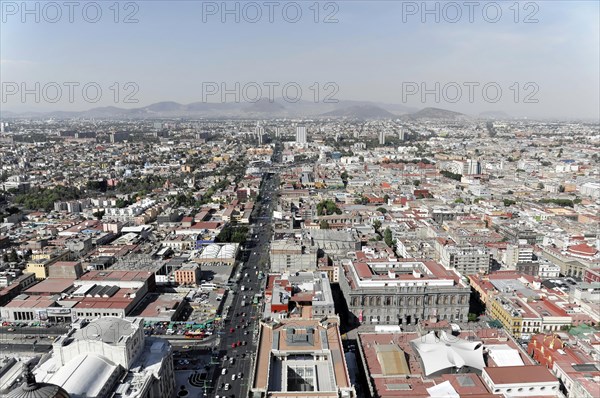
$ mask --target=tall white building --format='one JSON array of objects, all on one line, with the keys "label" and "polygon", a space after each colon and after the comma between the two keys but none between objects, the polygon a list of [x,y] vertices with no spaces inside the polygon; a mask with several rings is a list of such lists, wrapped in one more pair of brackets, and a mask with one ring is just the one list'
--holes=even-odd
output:
[{"label": "tall white building", "polygon": [[481,166],[480,162],[476,160],[469,159],[465,161],[463,168],[463,175],[474,175],[481,174]]},{"label": "tall white building", "polygon": [[263,144],[263,140],[264,132],[265,132],[263,127],[257,124],[256,128],[255,129],[255,134],[257,138],[258,142],[258,145],[262,145]]},{"label": "tall white building", "polygon": [[379,145],[385,145],[385,139],[386,135],[384,130],[381,130],[379,133]]},{"label": "tall white building", "polygon": [[297,126],[296,129],[296,143],[301,144],[305,144],[307,143],[307,139],[306,128],[305,126]]}]

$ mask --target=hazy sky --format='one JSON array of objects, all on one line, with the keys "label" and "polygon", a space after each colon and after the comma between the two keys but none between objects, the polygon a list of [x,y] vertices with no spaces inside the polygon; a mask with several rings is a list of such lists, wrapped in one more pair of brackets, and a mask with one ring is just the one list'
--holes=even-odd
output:
[{"label": "hazy sky", "polygon": [[[294,83],[301,88],[305,100],[314,100],[315,82],[320,84],[321,98],[337,88],[336,99],[377,101],[418,107],[433,106],[474,114],[485,111],[504,111],[513,116],[598,118],[600,75],[600,9],[597,1],[473,2],[473,9],[463,1],[450,2],[354,1],[320,2],[311,1],[283,2],[246,2],[154,1],[120,2],[118,16],[113,1],[77,2],[70,22],[69,8],[59,1],[61,16],[44,2],[29,2],[30,15],[24,12],[20,2],[2,1],[0,47],[2,94],[0,106],[7,110],[84,110],[99,106],[138,107],[160,101],[199,102],[210,87],[224,83],[234,90],[235,81],[252,89],[245,95],[240,92],[241,102],[254,96],[253,87],[260,86],[267,97],[269,82],[279,83],[273,89],[274,97],[281,97],[283,84]],[[204,98],[210,102],[222,101],[217,93]],[[61,86],[62,96],[55,104],[56,86]],[[69,102],[69,82],[79,83],[71,88],[73,104]],[[126,94],[140,103],[125,103]],[[129,14],[137,23],[123,23]],[[335,83],[327,90],[322,88],[327,81]],[[21,98],[24,87],[33,92]],[[226,15],[224,8],[240,10]],[[255,18],[258,5],[263,15]],[[431,90],[422,98],[422,88]],[[332,24],[323,21],[331,14]],[[269,12],[271,6],[274,10],[271,23]],[[102,89],[102,95],[96,95],[97,86]],[[424,7],[434,11],[424,15]],[[103,14],[97,17],[97,4]],[[296,18],[298,8],[303,14]]]}]

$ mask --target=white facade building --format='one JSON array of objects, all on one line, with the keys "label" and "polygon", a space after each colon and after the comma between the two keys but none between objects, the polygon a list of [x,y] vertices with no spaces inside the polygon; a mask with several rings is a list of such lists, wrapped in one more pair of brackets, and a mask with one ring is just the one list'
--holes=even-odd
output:
[{"label": "white facade building", "polygon": [[306,127],[302,126],[297,126],[296,131],[296,143],[299,144],[306,144],[307,142],[307,138]]},{"label": "white facade building", "polygon": [[34,372],[38,381],[51,383],[59,386],[66,390],[72,398],[107,398],[116,395],[123,398],[156,398],[173,396],[175,392],[174,373],[171,344],[166,340],[158,338],[146,338],[143,331],[143,318],[137,318],[130,320],[112,317],[103,317],[87,323],[78,324],[66,334],[59,337],[53,342],[53,349],[49,358],[38,365]]}]

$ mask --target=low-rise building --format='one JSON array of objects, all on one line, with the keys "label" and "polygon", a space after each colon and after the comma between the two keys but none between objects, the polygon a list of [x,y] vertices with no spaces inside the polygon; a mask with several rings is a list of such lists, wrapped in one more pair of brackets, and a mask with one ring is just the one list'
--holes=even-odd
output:
[{"label": "low-rise building", "polygon": [[256,359],[252,372],[250,390],[252,397],[282,397],[299,398],[303,397],[338,398],[355,398],[356,393],[349,376],[338,326],[337,318],[326,318],[320,320],[300,319],[291,319],[278,322],[261,323]]},{"label": "low-rise building", "polygon": [[174,271],[175,278],[175,282],[180,285],[199,285],[201,272],[200,268],[198,264],[185,264],[180,268]]},{"label": "low-rise building", "polygon": [[529,397],[552,396],[560,397],[559,382],[550,372],[545,366],[538,365],[536,366],[518,366],[490,367],[484,368],[482,375],[482,379],[493,393],[500,394],[512,397]]}]

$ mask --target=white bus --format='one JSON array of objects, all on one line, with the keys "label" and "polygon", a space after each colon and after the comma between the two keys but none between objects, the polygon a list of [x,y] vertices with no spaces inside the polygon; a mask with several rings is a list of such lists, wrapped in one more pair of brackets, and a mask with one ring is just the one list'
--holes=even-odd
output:
[{"label": "white bus", "polygon": [[206,282],[208,283],[202,283],[200,286],[201,290],[214,290],[217,288],[216,284]]}]

